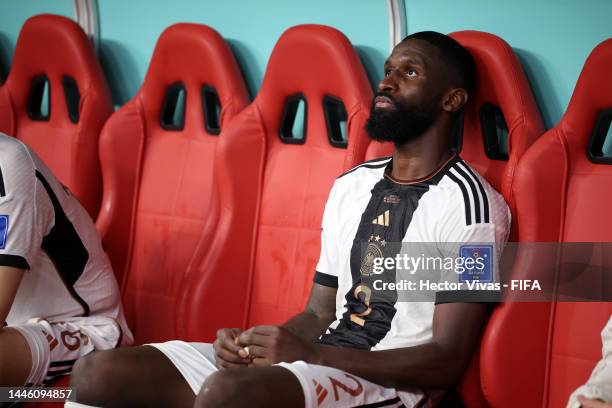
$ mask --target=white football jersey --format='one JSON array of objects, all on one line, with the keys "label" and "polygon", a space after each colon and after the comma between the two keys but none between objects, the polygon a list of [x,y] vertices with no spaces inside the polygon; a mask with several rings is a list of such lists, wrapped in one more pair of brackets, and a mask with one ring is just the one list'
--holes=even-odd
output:
[{"label": "white football jersey", "polygon": [[363,267],[377,254],[392,257],[399,253],[389,253],[390,243],[399,243],[400,247],[412,243],[447,243],[474,244],[491,243],[492,262],[498,260],[510,230],[510,211],[502,196],[458,156],[454,155],[435,172],[427,178],[407,182],[394,179],[389,175],[393,160],[389,157],[369,161],[349,170],[335,181],[326,205],[323,218],[321,252],[314,279],[315,283],[338,288],[336,300],[336,319],[319,341],[324,344],[378,350],[413,346],[429,342],[432,337],[432,323],[435,304],[462,300],[456,296],[459,292],[435,291],[435,301],[404,301],[395,294],[385,301],[368,302],[373,289],[365,286],[370,271]]},{"label": "white football jersey", "polygon": [[88,214],[73,195],[60,183],[30,148],[17,139],[0,133],[0,265],[25,269],[24,276],[7,319],[8,325],[17,325],[33,318],[55,320],[85,316],[102,315],[116,320],[123,332],[123,344],[132,343],[132,335],[126,324],[120,300],[120,292],[108,258],[102,247],[101,241],[93,222]]}]

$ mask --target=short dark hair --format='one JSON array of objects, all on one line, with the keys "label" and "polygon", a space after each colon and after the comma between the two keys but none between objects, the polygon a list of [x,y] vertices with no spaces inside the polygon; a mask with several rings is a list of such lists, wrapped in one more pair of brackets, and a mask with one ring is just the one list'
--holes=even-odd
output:
[{"label": "short dark hair", "polygon": [[417,39],[425,41],[441,50],[441,57],[445,63],[449,72],[454,85],[465,88],[470,94],[474,87],[476,79],[476,70],[474,61],[470,53],[458,42],[450,36],[438,32],[430,31],[423,31],[409,35],[401,41],[403,42],[409,39]]}]

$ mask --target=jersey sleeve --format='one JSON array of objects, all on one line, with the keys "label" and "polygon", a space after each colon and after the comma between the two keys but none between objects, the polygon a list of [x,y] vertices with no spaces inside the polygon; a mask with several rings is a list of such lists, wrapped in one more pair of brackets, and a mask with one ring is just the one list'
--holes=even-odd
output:
[{"label": "jersey sleeve", "polygon": [[22,269],[30,269],[32,265],[36,252],[40,249],[46,222],[46,211],[37,208],[38,198],[34,164],[26,150],[4,149],[0,152],[0,168],[2,183],[0,198],[0,265],[14,267]]},{"label": "jersey sleeve", "polygon": [[[487,184],[486,189],[488,218],[483,216],[480,222],[468,222],[465,216],[465,206],[470,204],[462,194],[455,193],[447,202],[446,207],[439,221],[438,234],[438,241],[444,255],[455,259],[454,271],[443,274],[443,279],[460,284],[460,290],[442,291],[436,293],[436,304],[465,301],[470,302],[494,302],[500,299],[501,293],[501,286],[499,272],[499,263],[502,252],[509,235],[511,214],[502,196]],[[478,285],[473,284],[478,281]]]},{"label": "jersey sleeve", "polygon": [[325,206],[322,222],[321,241],[321,250],[319,259],[317,264],[314,278],[314,282],[325,286],[338,288],[338,267],[337,263],[338,249],[338,242],[336,237],[337,231],[335,224],[338,209],[334,198],[336,194],[336,184],[331,191]]}]

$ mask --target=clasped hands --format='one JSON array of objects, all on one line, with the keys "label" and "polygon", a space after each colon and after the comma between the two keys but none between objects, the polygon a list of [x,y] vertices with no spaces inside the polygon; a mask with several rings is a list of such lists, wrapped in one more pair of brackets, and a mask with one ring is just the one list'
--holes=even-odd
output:
[{"label": "clasped hands", "polygon": [[312,362],[317,352],[317,348],[312,342],[302,339],[284,327],[278,326],[255,326],[245,331],[235,328],[220,329],[217,333],[217,338],[213,344],[215,354],[216,364],[219,369],[235,367],[263,367],[282,362],[292,362],[302,360]]}]

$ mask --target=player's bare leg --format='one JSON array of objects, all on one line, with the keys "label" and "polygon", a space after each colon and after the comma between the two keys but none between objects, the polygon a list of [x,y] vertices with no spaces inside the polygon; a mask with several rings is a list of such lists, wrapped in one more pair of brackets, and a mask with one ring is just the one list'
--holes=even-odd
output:
[{"label": "player's bare leg", "polygon": [[77,402],[89,405],[104,407],[192,407],[194,402],[195,396],[192,390],[179,372],[167,357],[154,347],[146,346],[94,352],[78,360],[75,365],[71,379],[71,387],[73,387]]},{"label": "player's bare leg", "polygon": [[257,368],[232,368],[221,370],[208,377],[204,383],[194,406],[198,408],[209,408],[222,407],[226,408],[243,407],[255,408],[260,407],[270,408],[281,407],[303,407],[305,403],[304,398],[304,393],[298,379],[286,368],[276,366]]},{"label": "player's bare leg", "polygon": [[0,386],[23,386],[28,378],[31,368],[32,361],[31,352],[25,337],[18,331],[11,328],[5,327],[0,329]]}]

